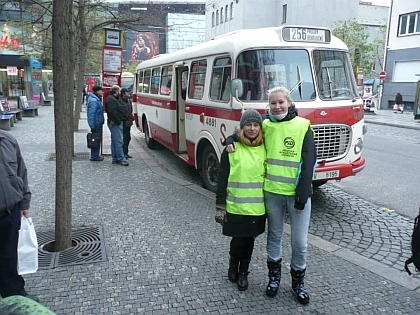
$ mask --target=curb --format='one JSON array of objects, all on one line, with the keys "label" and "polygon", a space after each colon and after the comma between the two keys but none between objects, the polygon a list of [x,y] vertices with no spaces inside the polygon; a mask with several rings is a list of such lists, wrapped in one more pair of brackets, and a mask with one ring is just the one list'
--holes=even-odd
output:
[{"label": "curb", "polygon": [[[352,263],[357,266],[362,268],[406,288],[420,293],[420,278],[406,275],[405,272],[396,270],[381,263],[364,257],[357,253],[341,247],[312,234],[308,234],[308,244],[309,244],[330,254]],[[132,133],[131,137],[137,141],[132,141],[130,144],[151,171],[179,185],[183,186],[208,198],[215,200],[215,193],[209,191],[197,185],[179,178],[169,173],[160,166],[155,160],[143,147],[140,142],[144,140]],[[289,235],[291,235],[290,225],[286,223],[284,225],[284,232]]]},{"label": "curb", "polygon": [[419,127],[413,126],[409,126],[392,123],[381,122],[369,120],[365,118],[365,123],[375,124],[378,125],[382,125],[394,127],[406,129],[416,130],[420,130],[420,125]]}]

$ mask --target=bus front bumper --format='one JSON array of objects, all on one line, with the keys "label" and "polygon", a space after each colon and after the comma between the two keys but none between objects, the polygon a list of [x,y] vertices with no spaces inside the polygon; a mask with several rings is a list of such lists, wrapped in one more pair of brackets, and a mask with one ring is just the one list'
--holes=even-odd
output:
[{"label": "bus front bumper", "polygon": [[315,181],[338,180],[346,177],[353,176],[364,169],[366,165],[366,159],[362,156],[354,162],[347,164],[340,164],[328,166],[318,166],[315,171],[313,178],[313,181]]}]

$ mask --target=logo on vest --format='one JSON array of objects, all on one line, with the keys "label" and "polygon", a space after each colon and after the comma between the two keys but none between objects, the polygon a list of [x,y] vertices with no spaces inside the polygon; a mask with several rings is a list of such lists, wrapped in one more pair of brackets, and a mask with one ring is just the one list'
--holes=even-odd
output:
[{"label": "logo on vest", "polygon": [[295,147],[295,142],[293,138],[289,137],[286,137],[283,142],[284,146],[288,149],[293,149],[294,145]]}]

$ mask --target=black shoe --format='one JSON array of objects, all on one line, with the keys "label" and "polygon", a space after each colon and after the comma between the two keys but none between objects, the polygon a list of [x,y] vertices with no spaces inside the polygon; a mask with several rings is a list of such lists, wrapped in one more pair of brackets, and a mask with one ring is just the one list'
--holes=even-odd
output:
[{"label": "black shoe", "polygon": [[267,261],[267,265],[269,270],[268,277],[269,275],[269,282],[266,288],[266,295],[271,296],[269,297],[274,297],[277,295],[280,284],[281,278],[281,265],[282,259],[278,260],[280,261]]},{"label": "black shoe", "polygon": [[127,161],[124,161],[117,163],[121,165],[124,166],[129,166],[129,163]]},{"label": "black shoe", "polygon": [[118,164],[118,162],[114,160],[113,159],[112,164]]},{"label": "black shoe", "polygon": [[306,305],[309,303],[310,299],[309,294],[308,294],[304,285],[304,281],[306,269],[305,269],[301,271],[295,270],[291,268],[292,284],[292,289],[296,296],[297,300],[300,304]]},{"label": "black shoe", "polygon": [[240,291],[244,291],[248,289],[248,281],[247,277],[249,273],[250,272],[246,272],[244,273],[239,273],[238,277],[237,286]]},{"label": "black shoe", "polygon": [[92,159],[91,157],[90,161],[102,161],[105,159],[102,157],[99,157],[97,158]]},{"label": "black shoe", "polygon": [[232,282],[236,282],[238,279],[238,275],[239,259],[238,259],[234,257],[230,256],[229,263],[228,275],[228,279]]},{"label": "black shoe", "polygon": [[132,158],[132,156],[128,154],[127,155],[126,153],[125,158]]}]

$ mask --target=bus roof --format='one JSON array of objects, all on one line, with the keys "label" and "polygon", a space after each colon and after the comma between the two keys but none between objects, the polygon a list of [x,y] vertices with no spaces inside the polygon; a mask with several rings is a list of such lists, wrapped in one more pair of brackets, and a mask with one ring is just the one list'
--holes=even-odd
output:
[{"label": "bus roof", "polygon": [[[174,62],[205,56],[216,54],[227,53],[234,51],[239,52],[246,49],[255,48],[272,48],[281,46],[284,47],[306,47],[318,47],[332,48],[340,50],[348,50],[347,46],[339,39],[331,35],[331,39],[329,43],[310,42],[304,41],[300,42],[296,41],[285,41],[283,38],[283,29],[286,27],[306,28],[306,26],[281,26],[255,29],[244,29],[231,32],[217,37],[212,40],[188,48],[182,49],[172,53],[159,55],[151,59],[142,62],[136,67],[136,71],[140,69],[165,64],[170,64]],[[328,28],[318,27],[315,29],[330,31]]]}]

